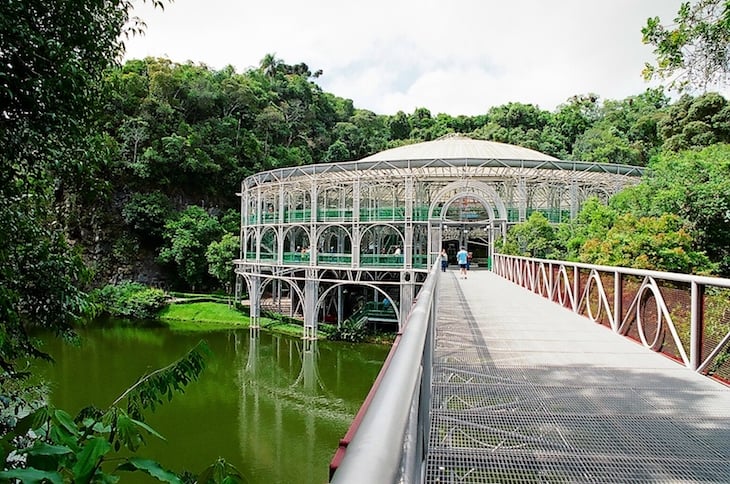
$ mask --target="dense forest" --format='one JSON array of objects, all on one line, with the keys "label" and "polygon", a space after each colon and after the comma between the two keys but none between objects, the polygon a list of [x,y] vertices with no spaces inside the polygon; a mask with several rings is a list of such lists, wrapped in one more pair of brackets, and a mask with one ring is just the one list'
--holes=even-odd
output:
[{"label": "dense forest", "polygon": [[269,54],[257,68],[238,74],[230,67],[217,71],[202,65],[178,64],[162,59],[134,60],[105,72],[100,88],[104,108],[92,135],[94,159],[74,181],[75,186],[60,186],[55,190],[68,235],[80,245],[98,286],[127,279],[179,289],[206,290],[221,288],[231,277],[224,264],[236,254],[238,190],[243,178],[258,171],[287,166],[357,159],[390,147],[437,138],[451,132],[528,147],[564,159],[645,166],[664,155],[730,141],[730,105],[721,95],[710,93],[695,97],[685,96],[672,104],[662,91],[651,89],[623,100],[601,100],[596,94],[575,95],[551,113],[529,104],[511,103],[491,108],[481,116],[432,115],[426,107],[384,116],[354,107],[352,101],[322,91],[307,64],[289,65]]},{"label": "dense forest", "polygon": [[[149,286],[201,291],[227,290],[233,276],[230,263],[238,251],[238,192],[243,177],[270,168],[357,159],[390,147],[434,139],[452,132],[531,148],[563,159],[647,166],[643,183],[618,195],[606,206],[589,201],[575,222],[556,228],[535,216],[512,231],[502,250],[533,255],[730,276],[730,107],[724,96],[703,89],[728,75],[728,1],[712,0],[682,6],[674,27],[664,27],[658,19],[650,19],[643,31],[645,43],[654,46],[657,64],[646,68],[645,76],[672,79],[671,89],[694,87],[704,94],[685,94],[673,101],[663,89],[650,89],[621,100],[602,99],[594,93],[577,93],[551,112],[520,102],[496,106],[477,116],[454,116],[420,107],[411,113],[379,114],[354,106],[352,101],[323,91],[316,81],[323,73],[302,63],[291,64],[268,54],[256,68],[241,72],[151,58],[120,63],[125,35],[136,35],[144,25],[130,16],[131,1],[5,0],[0,7],[0,197],[0,373],[0,462],[14,449],[13,432],[23,430],[13,412],[38,401],[18,364],[28,357],[45,357],[28,331],[39,326],[67,338],[81,317],[94,314],[114,284],[135,280]],[[65,454],[37,454],[66,473],[89,478],[101,475],[100,463],[113,445],[134,452],[140,444],[142,411],[198,376],[205,349],[195,349],[179,363],[128,392],[126,409],[92,410],[75,421],[58,410],[35,416],[69,446]],[[36,479],[55,479],[59,474],[49,471]]]},{"label": "dense forest", "polygon": [[[424,106],[411,113],[379,114],[355,107],[352,101],[323,91],[316,82],[322,71],[313,72],[305,63],[288,64],[272,55],[266,55],[258,67],[238,74],[231,66],[217,71],[202,65],[174,63],[165,59],[134,60],[102,69],[93,84],[95,112],[73,143],[84,158],[51,160],[53,183],[53,218],[84,263],[85,290],[130,280],[167,289],[219,291],[231,287],[232,273],[229,262],[237,254],[238,192],[242,178],[257,172],[277,167],[358,159],[387,148],[429,140],[454,132],[474,137],[528,147],[562,159],[646,166],[672,155],[730,141],[730,104],[719,94],[686,95],[674,102],[660,89],[650,89],[622,100],[603,100],[596,94],[577,94],[550,112],[530,104],[512,103],[493,107],[479,116],[434,115]],[[701,231],[718,227],[698,220],[693,213],[673,211],[687,223],[695,250],[711,252],[713,262],[722,262],[724,251],[718,252],[717,240]],[[655,215],[670,206],[639,209],[637,216]],[[52,136],[69,136],[67,127]],[[724,262],[720,273],[727,274]]]}]

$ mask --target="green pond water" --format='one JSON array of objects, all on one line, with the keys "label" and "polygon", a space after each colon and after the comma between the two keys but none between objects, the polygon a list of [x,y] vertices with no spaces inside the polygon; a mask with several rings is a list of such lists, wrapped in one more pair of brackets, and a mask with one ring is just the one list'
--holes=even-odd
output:
[{"label": "green pond water", "polygon": [[[147,422],[168,440],[162,441],[152,436],[138,454],[158,460],[170,470],[199,472],[221,456],[237,467],[250,483],[325,483],[328,478],[328,465],[338,444],[368,392],[389,350],[387,346],[342,344],[330,342],[305,342],[300,339],[247,330],[234,330],[205,333],[182,333],[163,328],[105,327],[81,330],[82,345],[77,347],[51,339],[45,349],[55,358],[55,364],[43,367],[42,372],[51,384],[53,404],[74,414],[89,403],[104,409],[142,375],[177,360],[201,339],[206,340],[214,354],[199,380],[190,384],[184,395],[176,394],[173,400],[147,415]],[[160,482],[137,473],[121,473],[123,482]]]}]

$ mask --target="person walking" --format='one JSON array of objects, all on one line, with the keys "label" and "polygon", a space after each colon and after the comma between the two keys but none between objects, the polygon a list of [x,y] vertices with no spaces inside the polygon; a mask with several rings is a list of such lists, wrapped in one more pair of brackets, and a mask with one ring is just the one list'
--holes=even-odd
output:
[{"label": "person walking", "polygon": [[460,274],[464,280],[467,278],[467,274],[468,254],[465,247],[462,246],[460,250],[456,255],[457,259],[460,269]]},{"label": "person walking", "polygon": [[445,273],[448,266],[448,255],[445,248],[443,248],[440,254],[441,260],[441,271]]}]

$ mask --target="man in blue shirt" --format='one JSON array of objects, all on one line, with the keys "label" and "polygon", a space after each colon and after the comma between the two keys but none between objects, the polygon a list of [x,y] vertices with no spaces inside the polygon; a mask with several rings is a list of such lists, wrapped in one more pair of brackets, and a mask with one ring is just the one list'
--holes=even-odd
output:
[{"label": "man in blue shirt", "polygon": [[459,263],[461,277],[465,279],[467,278],[468,253],[463,245],[459,251],[456,255],[458,265]]}]

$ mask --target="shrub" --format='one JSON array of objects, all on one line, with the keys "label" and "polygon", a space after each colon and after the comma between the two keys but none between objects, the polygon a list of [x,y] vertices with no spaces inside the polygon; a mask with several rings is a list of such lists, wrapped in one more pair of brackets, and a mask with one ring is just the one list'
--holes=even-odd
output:
[{"label": "shrub", "polygon": [[341,324],[339,328],[336,329],[331,333],[327,335],[327,339],[335,341],[360,342],[365,341],[368,335],[368,331],[364,320],[359,320],[348,319]]},{"label": "shrub", "polygon": [[116,285],[108,285],[94,292],[92,296],[99,308],[100,312],[113,316],[134,319],[153,319],[161,309],[167,305],[167,297],[164,291],[155,288],[151,288],[136,282],[126,281]]}]

